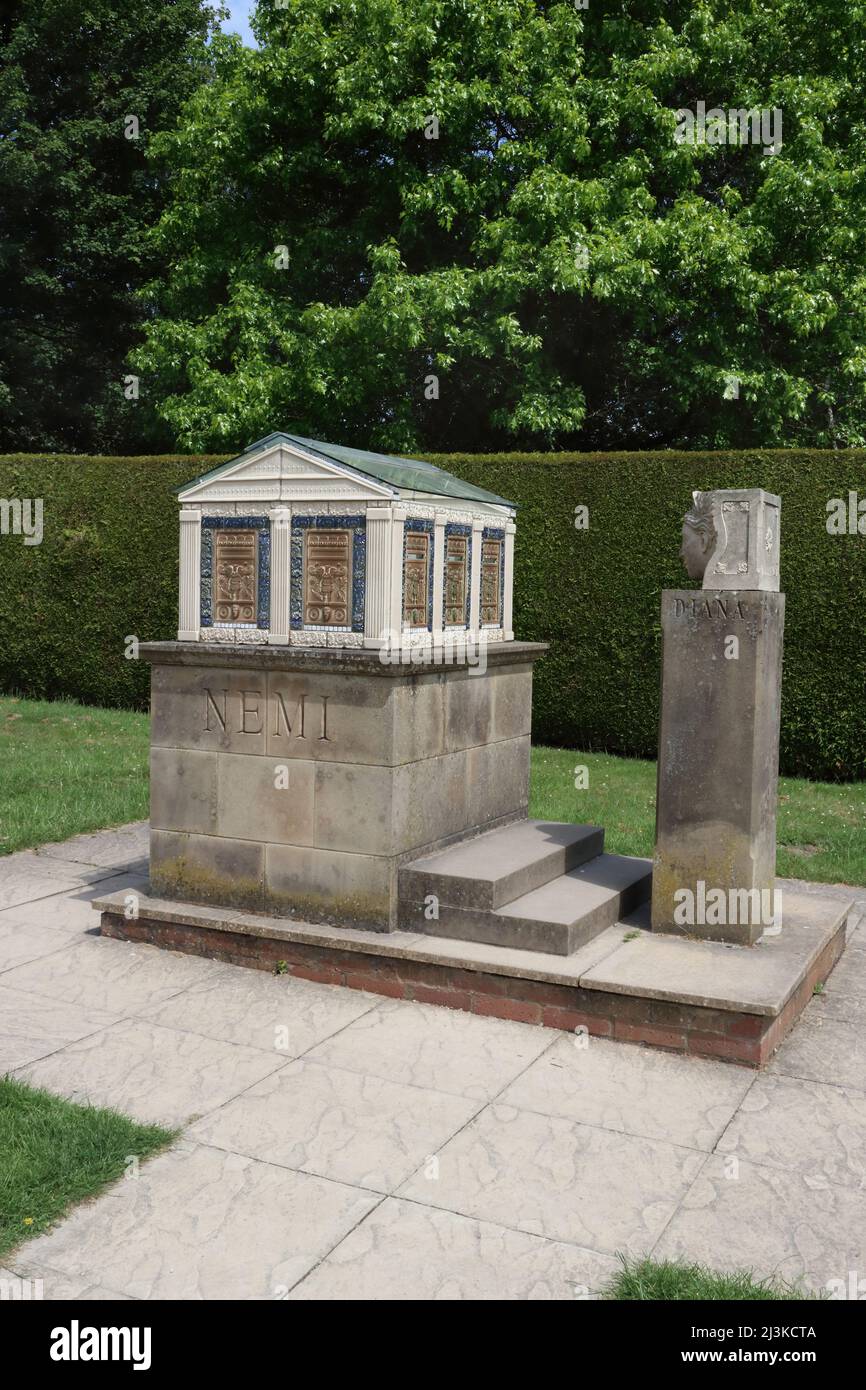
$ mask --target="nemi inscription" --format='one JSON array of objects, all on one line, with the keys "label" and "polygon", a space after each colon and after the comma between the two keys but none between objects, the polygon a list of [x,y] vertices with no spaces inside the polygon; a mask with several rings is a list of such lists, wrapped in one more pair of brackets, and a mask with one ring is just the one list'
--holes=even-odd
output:
[{"label": "nemi inscription", "polygon": [[[204,719],[206,731],[238,732],[245,734],[258,734],[263,732],[268,711],[264,692],[256,689],[242,689],[232,694],[226,689],[214,692],[204,687]],[[308,697],[307,693],[301,692],[293,709],[280,692],[276,692],[271,702],[270,727],[274,735],[301,738],[314,737],[319,741],[331,741],[328,729],[328,710],[329,696]],[[308,705],[319,704],[318,721]],[[317,735],[310,731],[318,726]]]}]

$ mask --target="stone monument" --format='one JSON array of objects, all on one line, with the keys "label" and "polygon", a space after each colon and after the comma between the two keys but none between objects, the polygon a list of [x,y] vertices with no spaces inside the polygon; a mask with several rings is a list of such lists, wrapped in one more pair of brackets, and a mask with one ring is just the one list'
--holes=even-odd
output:
[{"label": "stone monument", "polygon": [[[605,852],[603,827],[527,817],[533,663],[547,647],[513,639],[511,607],[515,521],[510,503],[420,460],[397,459],[278,433],[180,490],[180,617],[177,640],[141,644],[152,669],[150,882],[148,892],[118,888],[95,901],[103,934],[397,998],[759,1065],[770,1057],[841,952],[850,903],[813,894],[785,894],[784,929],[760,947],[686,939],[676,931],[750,944],[761,927],[703,911],[712,890],[753,896],[772,888],[783,600],[778,591],[778,499],[760,492],[697,494],[684,529],[683,558],[704,589],[664,594],[664,678],[655,890],[650,924],[651,861]],[[677,923],[683,889],[706,926]]]},{"label": "stone monument", "polygon": [[702,590],[663,590],[661,610],[663,639],[656,834],[651,917],[653,930],[752,945],[767,928],[776,928],[775,838],[784,603],[779,587],[779,498],[760,489],[694,492],[692,507],[684,518],[681,555],[690,579],[702,579]]},{"label": "stone monument", "polygon": [[302,439],[278,431],[250,445],[241,456],[180,488],[179,640],[142,644],[141,655],[152,664],[151,801],[151,886],[162,895],[382,930],[397,926],[397,869],[408,858],[527,815],[532,667],[544,646],[514,642],[511,618],[515,509],[509,502],[426,463]]}]

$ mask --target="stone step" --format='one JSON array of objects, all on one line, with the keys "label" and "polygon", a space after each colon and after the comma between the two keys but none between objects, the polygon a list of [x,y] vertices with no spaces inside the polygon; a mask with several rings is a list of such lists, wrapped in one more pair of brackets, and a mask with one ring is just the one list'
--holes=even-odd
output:
[{"label": "stone step", "polygon": [[565,956],[570,955],[640,905],[651,894],[652,862],[646,859],[604,853],[495,910],[440,905],[438,921],[414,920],[411,927],[427,934]]},{"label": "stone step", "polygon": [[470,839],[402,867],[398,874],[402,924],[414,928],[416,915],[430,895],[435,895],[443,905],[492,911],[550,882],[559,876],[602,853],[605,831],[597,827],[526,819]]}]

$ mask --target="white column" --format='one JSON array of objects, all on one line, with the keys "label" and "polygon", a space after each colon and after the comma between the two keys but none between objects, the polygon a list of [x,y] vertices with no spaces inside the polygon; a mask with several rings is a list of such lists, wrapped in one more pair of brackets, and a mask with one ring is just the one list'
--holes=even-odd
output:
[{"label": "white column", "polygon": [[514,564],[514,544],[516,528],[514,521],[508,521],[505,525],[504,587],[502,602],[502,614],[503,640],[514,640],[513,623],[513,586]]},{"label": "white column", "polygon": [[444,586],[445,546],[445,531],[446,519],[443,514],[437,513],[434,518],[433,545],[433,593],[432,616],[432,632],[434,644],[441,645],[443,640],[444,612],[443,590]]},{"label": "white column", "polygon": [[398,634],[402,633],[403,587],[403,567],[405,522],[408,515],[407,510],[394,508],[392,515],[391,542],[391,589],[388,604],[389,619],[386,626]]},{"label": "white column", "polygon": [[471,542],[470,595],[470,611],[469,630],[471,634],[477,634],[480,630],[481,552],[482,543],[483,521],[479,520],[473,520]]},{"label": "white column", "polygon": [[177,637],[179,641],[198,641],[200,634],[200,567],[201,545],[201,517],[199,511],[183,509],[180,514],[179,589],[179,625]]},{"label": "white column", "polygon": [[267,643],[277,645],[287,645],[290,640],[291,530],[291,507],[281,506],[274,509],[271,515],[270,623]]},{"label": "white column", "polygon": [[382,648],[389,628],[394,631],[394,641],[398,640],[399,625],[394,624],[391,604],[393,584],[393,515],[391,507],[368,507],[366,514],[366,562],[364,647]]}]

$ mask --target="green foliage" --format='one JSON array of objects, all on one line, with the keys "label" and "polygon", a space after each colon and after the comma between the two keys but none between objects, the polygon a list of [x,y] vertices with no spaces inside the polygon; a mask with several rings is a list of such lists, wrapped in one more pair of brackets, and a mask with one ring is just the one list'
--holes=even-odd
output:
[{"label": "green foliage", "polygon": [[[550,654],[535,668],[534,737],[539,743],[653,757],[657,742],[661,589],[689,587],[678,558],[681,520],[693,489],[760,485],[782,496],[782,586],[787,594],[781,761],[785,773],[831,780],[866,779],[866,639],[866,537],[828,535],[826,503],[855,489],[866,497],[866,454],[858,451],[789,451],[696,454],[671,452],[567,455],[431,456],[451,472],[519,503],[514,618],[519,637],[551,642]],[[125,639],[168,639],[176,633],[178,522],[174,489],[225,458],[75,459],[37,457],[0,459],[0,497],[44,498],[45,536],[42,545],[27,548],[17,536],[0,536],[0,689],[42,697],[66,696],[99,705],[146,707],[149,675],[143,663],[125,659]],[[589,506],[589,530],[574,528],[574,508]]]},{"label": "green foliage", "polygon": [[148,789],[149,720],[146,715],[128,710],[90,708],[68,701],[47,702],[0,696],[0,854],[64,839],[76,834],[148,818]]},{"label": "green foliage", "polygon": [[[145,250],[145,231],[162,209],[162,188],[147,165],[146,150],[154,133],[172,124],[185,98],[203,81],[208,65],[205,41],[212,12],[198,0],[123,5],[114,0],[11,0],[0,18],[0,443],[0,447],[70,450],[125,449],[131,439],[169,446],[171,439],[155,415],[145,384],[138,402],[124,399],[125,360],[145,314],[136,292],[156,268]],[[138,139],[125,138],[130,115],[139,121]]]},{"label": "green foliage", "polygon": [[20,536],[0,536],[0,690],[54,699],[65,696],[92,705],[145,708],[148,700],[149,670],[144,663],[126,658],[126,638],[137,635],[141,640],[174,636],[177,629],[178,505],[172,490],[225,459],[221,458],[75,458],[68,456],[13,456],[0,460],[0,498],[43,498],[45,535],[40,546],[25,546]]},{"label": "green foliage", "polygon": [[[659,618],[661,589],[691,587],[678,557],[681,523],[693,488],[761,487],[782,497],[781,588],[787,593],[782,708],[781,767],[789,775],[841,780],[866,778],[866,643],[862,616],[866,613],[866,536],[828,536],[826,504],[830,498],[846,498],[852,488],[866,499],[866,455],[861,451],[763,451],[706,454],[669,452],[571,455],[429,456],[455,474],[519,503],[515,566],[516,627],[522,639],[551,641],[551,651],[535,671],[533,736],[542,743],[655,757],[657,745],[661,632]],[[574,507],[589,506],[589,530],[574,529]]]},{"label": "green foliage", "polygon": [[[866,60],[864,0],[745,0],[723,9],[707,0],[594,0],[585,11],[566,0],[375,0],[336,6],[332,0],[259,0],[259,52],[217,41],[215,80],[195,92],[178,127],[153,142],[156,166],[171,185],[171,199],[154,233],[145,343],[135,358],[180,448],[233,449],[279,425],[303,435],[401,451],[533,447],[628,448],[860,445],[866,442]],[[782,110],[782,148],[767,156],[761,144],[677,143],[676,111],[706,108]],[[425,381],[439,377],[439,399],[426,399]]]},{"label": "green foliage", "polygon": [[622,1268],[611,1282],[604,1295],[607,1299],[627,1301],[717,1300],[754,1301],[798,1301],[812,1297],[802,1286],[771,1278],[759,1278],[749,1271],[722,1273],[701,1265],[681,1261],[627,1260],[621,1257]]},{"label": "green foliage", "polygon": [[75,1104],[7,1076],[0,1079],[0,1255],[8,1252],[26,1238],[40,1234],[64,1214],[71,1205],[94,1195],[108,1183],[122,1176],[133,1156],[141,1160],[169,1144],[175,1133],[155,1125],[143,1125],[113,1110]]}]

